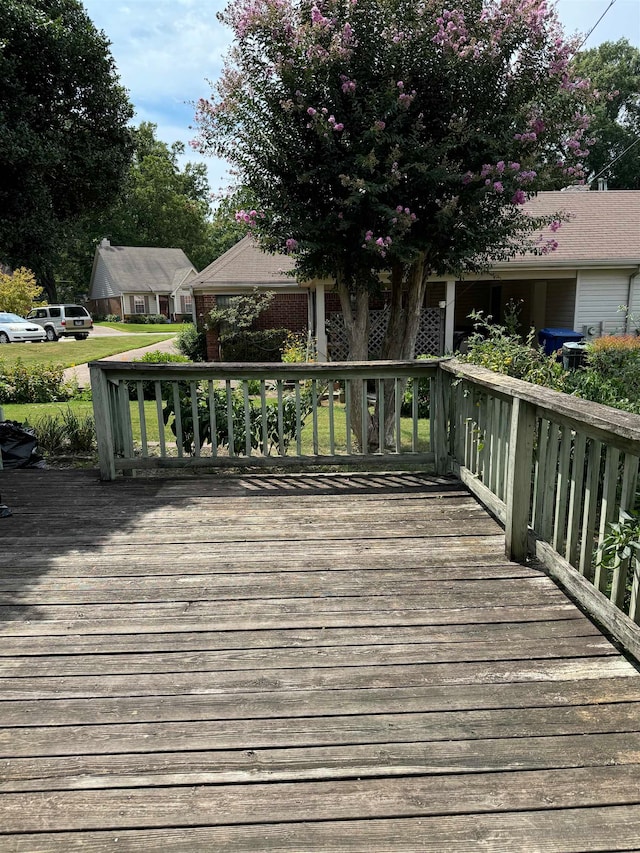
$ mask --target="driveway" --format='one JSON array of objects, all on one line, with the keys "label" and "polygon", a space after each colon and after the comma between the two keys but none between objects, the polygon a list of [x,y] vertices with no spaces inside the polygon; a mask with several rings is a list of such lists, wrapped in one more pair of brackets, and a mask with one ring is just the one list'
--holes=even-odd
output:
[{"label": "driveway", "polygon": [[[170,338],[163,341],[124,352],[105,357],[104,360],[131,361],[140,357],[148,352],[155,351],[173,353],[178,353],[175,343],[175,338]],[[88,387],[90,383],[89,371],[88,364],[81,364],[65,369],[64,374],[64,380],[70,382],[76,380],[80,388]],[[117,335],[125,334],[116,330],[102,328],[100,332],[108,332]],[[138,333],[142,343],[144,341],[145,333]]]}]

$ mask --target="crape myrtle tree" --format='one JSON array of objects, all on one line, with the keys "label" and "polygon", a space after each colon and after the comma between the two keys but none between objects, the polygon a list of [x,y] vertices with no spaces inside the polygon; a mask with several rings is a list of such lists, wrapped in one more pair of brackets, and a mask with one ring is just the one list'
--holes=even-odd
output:
[{"label": "crape myrtle tree", "polygon": [[127,126],[133,112],[124,89],[120,86],[106,37],[95,28],[79,0],[0,0],[0,260],[14,267],[25,265],[31,269],[52,300],[56,298],[53,267],[67,224],[88,211],[97,211],[107,206],[117,194],[130,160],[130,133]]},{"label": "crape myrtle tree", "polygon": [[428,276],[476,271],[526,248],[547,252],[556,245],[553,232],[536,244],[533,234],[546,224],[555,231],[561,223],[555,216],[545,220],[528,217],[521,208],[529,195],[541,188],[581,180],[588,143],[589,108],[594,96],[588,81],[574,77],[569,64],[577,42],[565,39],[555,13],[543,0],[458,0],[452,8],[433,0],[234,0],[220,17],[233,28],[234,40],[211,98],[198,103],[199,149],[226,158],[254,195],[254,209],[240,213],[265,249],[293,253],[299,276],[330,276],[336,282],[348,336],[350,360],[368,358],[369,295],[380,287],[380,274],[389,273],[390,319],[382,356],[401,359],[412,358]]}]

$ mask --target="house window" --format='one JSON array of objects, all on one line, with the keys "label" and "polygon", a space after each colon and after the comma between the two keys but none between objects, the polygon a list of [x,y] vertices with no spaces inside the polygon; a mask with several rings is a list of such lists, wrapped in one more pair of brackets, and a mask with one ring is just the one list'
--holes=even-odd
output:
[{"label": "house window", "polygon": [[228,295],[216,295],[215,300],[216,298],[216,306],[219,308],[225,308],[229,307],[229,301],[231,297]]},{"label": "house window", "polygon": [[144,296],[139,295],[135,295],[133,298],[133,314],[146,314],[146,309],[145,300]]},{"label": "house window", "polygon": [[181,294],[181,313],[186,314],[191,314],[193,306],[192,303],[192,294]]}]

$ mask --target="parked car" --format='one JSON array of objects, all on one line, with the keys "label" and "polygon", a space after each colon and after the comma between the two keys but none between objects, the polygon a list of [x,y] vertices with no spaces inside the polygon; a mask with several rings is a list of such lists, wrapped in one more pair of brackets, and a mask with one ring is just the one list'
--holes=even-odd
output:
[{"label": "parked car", "polygon": [[90,314],[83,306],[70,304],[62,304],[60,305],[49,305],[33,309],[26,318],[43,327],[48,341],[54,341],[61,337],[74,337],[78,340],[86,339],[94,325]]},{"label": "parked car", "polygon": [[42,327],[13,313],[4,312],[0,312],[0,344],[6,344],[16,342],[40,342],[46,340],[46,334]]}]

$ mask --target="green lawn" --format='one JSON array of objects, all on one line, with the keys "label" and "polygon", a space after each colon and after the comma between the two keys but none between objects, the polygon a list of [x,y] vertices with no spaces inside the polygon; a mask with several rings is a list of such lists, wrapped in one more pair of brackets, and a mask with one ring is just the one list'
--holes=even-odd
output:
[{"label": "green lawn", "polygon": [[9,368],[20,358],[25,365],[44,364],[58,364],[65,368],[100,359],[110,355],[151,345],[173,336],[175,333],[147,335],[143,338],[138,335],[128,335],[109,337],[96,337],[81,341],[71,340],[42,343],[11,344],[0,347],[0,362]]},{"label": "green lawn", "polygon": [[127,333],[167,333],[173,335],[177,333],[188,324],[181,323],[165,324],[122,323],[121,322],[101,322],[93,324],[96,326],[109,328]]}]

